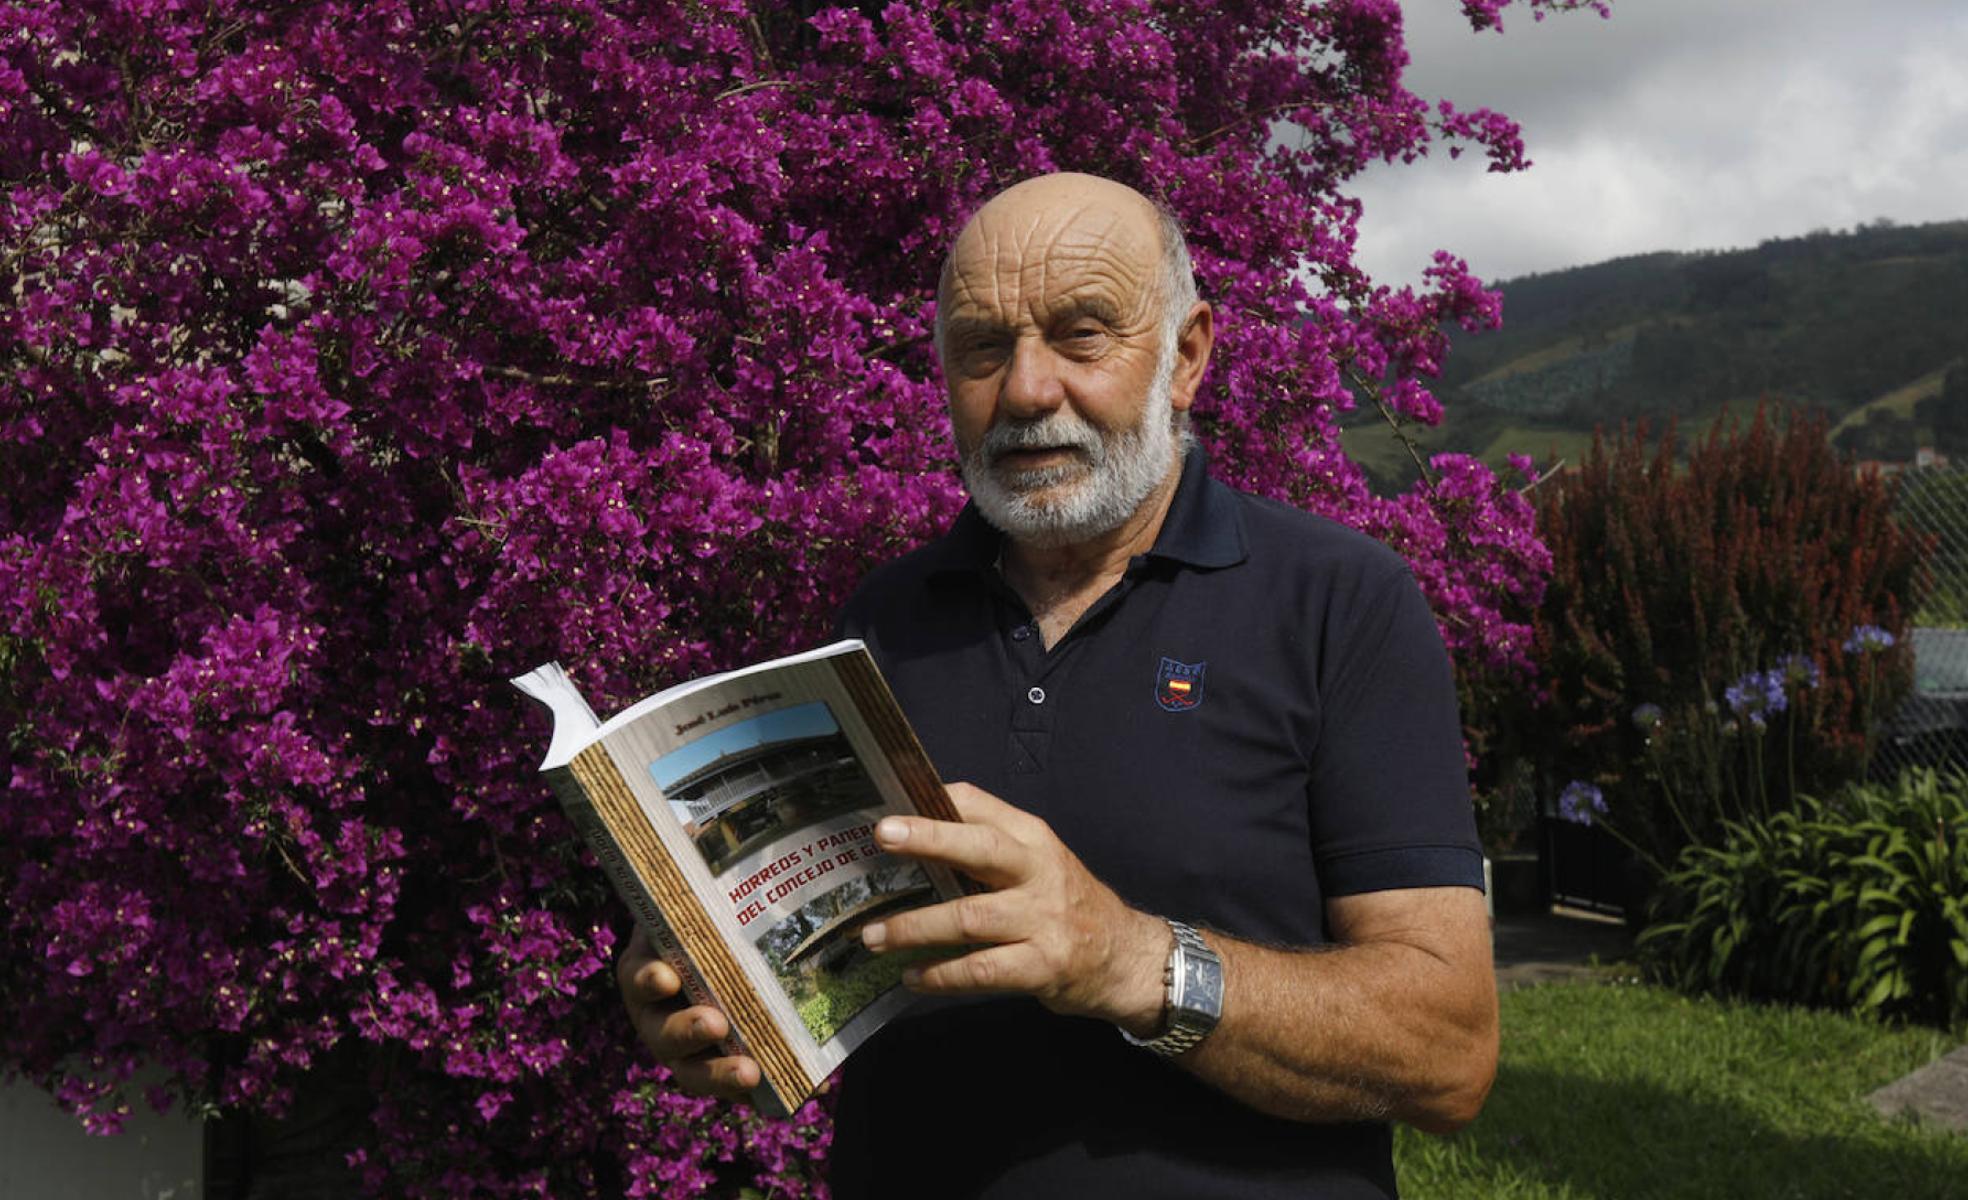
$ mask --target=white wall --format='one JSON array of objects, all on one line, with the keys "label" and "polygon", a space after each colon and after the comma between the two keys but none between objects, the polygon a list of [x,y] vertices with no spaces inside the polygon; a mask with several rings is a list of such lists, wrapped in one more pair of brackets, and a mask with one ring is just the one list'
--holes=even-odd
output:
[{"label": "white wall", "polygon": [[47,1093],[20,1081],[0,1086],[0,1198],[7,1200],[199,1200],[203,1197],[201,1124],[176,1109],[161,1117],[138,1099],[121,1135],[97,1138],[84,1133],[76,1120],[61,1110]]}]

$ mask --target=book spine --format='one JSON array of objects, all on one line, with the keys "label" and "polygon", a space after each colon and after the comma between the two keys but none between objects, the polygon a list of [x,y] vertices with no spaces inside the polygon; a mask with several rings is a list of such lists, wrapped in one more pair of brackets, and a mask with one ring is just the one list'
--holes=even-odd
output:
[{"label": "book spine", "polygon": [[[594,854],[622,901],[627,905],[650,940],[659,957],[675,969],[681,981],[681,992],[691,1005],[716,1006],[716,999],[633,865],[569,768],[548,771],[550,781],[565,813]],[[727,1055],[743,1053],[734,1035],[720,1045],[720,1053]]]},{"label": "book spine", "polygon": [[[748,1055],[759,1063],[765,1080],[761,1091],[782,1114],[802,1103],[821,1081],[809,1075],[689,881],[670,856],[643,813],[605,746],[596,744],[576,755],[568,768],[589,806],[590,819],[613,850],[602,859],[614,879],[633,879],[633,890],[623,889],[624,898],[641,914],[645,905],[657,916],[687,989],[693,977],[706,998],[692,1001],[710,1004],[726,1014],[734,1029],[722,1052]],[[620,877],[614,874],[617,861],[623,869]],[[661,941],[658,950],[669,956]]]},{"label": "book spine", "polygon": [[862,715],[916,810],[925,816],[948,821],[961,821],[937,772],[870,655],[863,649],[856,653],[838,656],[830,660],[837,677]]}]

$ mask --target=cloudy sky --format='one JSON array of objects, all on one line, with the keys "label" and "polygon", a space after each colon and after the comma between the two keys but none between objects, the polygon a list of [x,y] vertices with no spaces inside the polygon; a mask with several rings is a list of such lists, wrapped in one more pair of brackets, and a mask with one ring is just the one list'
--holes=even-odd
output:
[{"label": "cloudy sky", "polygon": [[1488,174],[1477,156],[1377,168],[1355,184],[1363,205],[1361,263],[1385,283],[1414,282],[1437,247],[1459,253],[1484,278],[1499,279],[1648,251],[1729,248],[1887,217],[1904,224],[1968,218],[1968,0],[1614,0],[1610,22],[1579,12],[1535,22],[1517,7],[1508,11],[1504,35],[1471,33],[1455,0],[1403,0],[1412,59],[1407,83],[1421,96],[1498,109],[1521,122],[1533,167],[1514,175]]}]

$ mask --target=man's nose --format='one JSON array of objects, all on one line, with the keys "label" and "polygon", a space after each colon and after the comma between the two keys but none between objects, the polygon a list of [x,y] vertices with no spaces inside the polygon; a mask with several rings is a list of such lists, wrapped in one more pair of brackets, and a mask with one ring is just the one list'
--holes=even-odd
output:
[{"label": "man's nose", "polygon": [[1000,392],[1000,407],[1002,414],[1017,421],[1042,417],[1059,408],[1066,400],[1057,357],[1040,337],[1024,336],[1015,342]]}]

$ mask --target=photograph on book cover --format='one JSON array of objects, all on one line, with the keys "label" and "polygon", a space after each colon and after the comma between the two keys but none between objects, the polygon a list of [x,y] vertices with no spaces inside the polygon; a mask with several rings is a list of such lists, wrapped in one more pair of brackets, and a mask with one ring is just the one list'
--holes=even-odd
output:
[{"label": "photograph on book cover", "polygon": [[732,917],[765,959],[802,1024],[818,1043],[825,1044],[899,981],[902,969],[919,956],[874,956],[861,947],[860,929],[878,916],[933,899],[935,885],[921,868],[883,854],[873,843],[872,828],[885,803],[825,700],[815,700],[779,708],[717,728],[650,762],[649,774],[729,904]]}]

